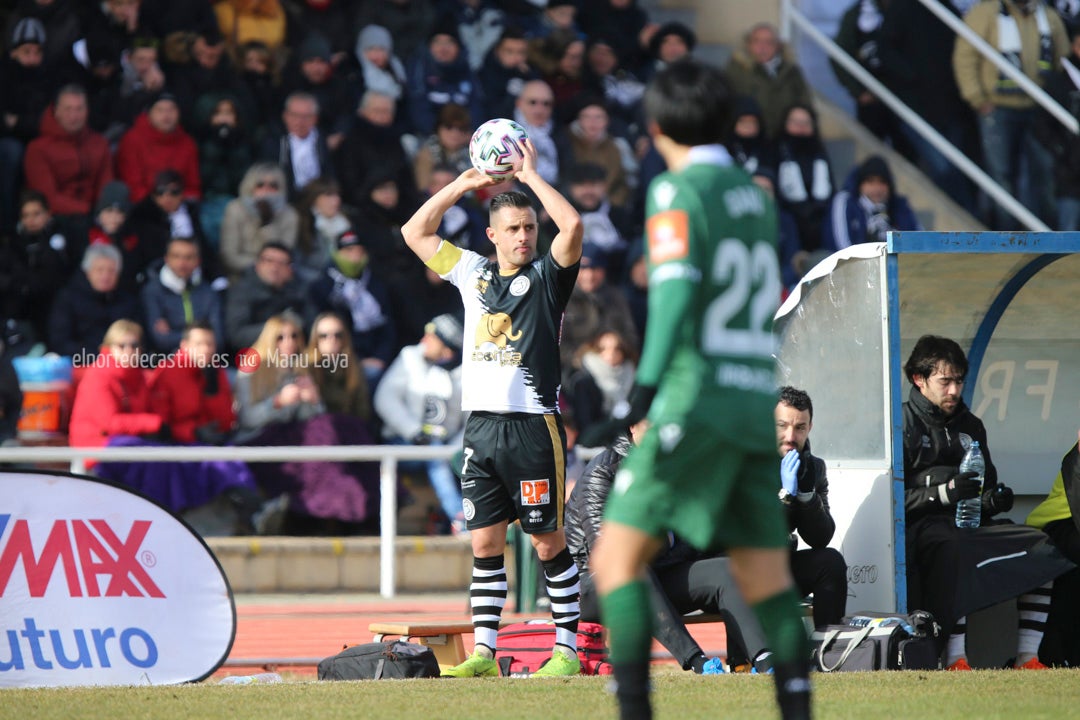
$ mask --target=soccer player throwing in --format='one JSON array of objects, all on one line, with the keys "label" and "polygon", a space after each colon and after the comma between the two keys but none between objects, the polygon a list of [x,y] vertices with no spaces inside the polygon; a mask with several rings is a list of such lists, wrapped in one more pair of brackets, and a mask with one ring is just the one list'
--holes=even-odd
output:
[{"label": "soccer player throwing in", "polygon": [[580,217],[567,200],[536,172],[536,150],[527,139],[521,144],[525,162],[515,178],[533,191],[559,230],[547,255],[537,258],[538,216],[523,192],[497,194],[490,202],[487,234],[497,250],[496,262],[442,240],[436,233],[444,213],[467,193],[497,182],[470,168],[430,198],[401,229],[408,245],[427,266],[460,289],[465,311],[462,380],[462,409],[471,412],[466,424],[461,472],[464,515],[470,532],[474,563],[470,594],[476,645],[469,659],[442,674],[455,677],[498,675],[494,654],[498,628],[507,593],[504,554],[508,522],[517,519],[530,538],[543,566],[557,634],[552,656],[533,676],[575,675],[581,669],[576,651],[579,598],[578,570],[566,546],[563,526],[566,440],[557,404],[560,379],[559,334],[563,312],[576,282],[584,232]]},{"label": "soccer player throwing in", "polygon": [[779,488],[773,417],[775,402],[772,319],[781,294],[775,209],[719,142],[730,117],[733,95],[721,71],[690,60],[672,65],[657,74],[644,95],[649,132],[670,170],[651,181],[646,204],[649,281],[649,318],[643,352],[623,427],[648,415],[650,429],[616,474],[592,565],[610,644],[621,718],[650,718],[649,667],[651,636],[648,588],[642,572],[670,529],[699,549],[728,548],[732,573],[747,603],[754,609],[773,653],[777,696],[783,719],[810,717],[808,642],[790,572],[787,529],[776,495]]}]

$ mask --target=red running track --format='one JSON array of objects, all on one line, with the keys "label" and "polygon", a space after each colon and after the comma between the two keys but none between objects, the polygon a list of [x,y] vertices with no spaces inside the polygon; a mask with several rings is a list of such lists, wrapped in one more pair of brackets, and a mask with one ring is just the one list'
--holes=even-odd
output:
[{"label": "red running track", "polygon": [[[442,595],[429,597],[409,596],[398,599],[367,599],[314,602],[305,597],[301,600],[282,597],[247,600],[242,596],[237,598],[237,631],[235,641],[225,666],[214,675],[248,674],[259,668],[270,666],[291,674],[314,676],[319,659],[338,653],[343,646],[372,641],[368,626],[371,622],[400,620],[467,621],[465,592],[458,598]],[[726,636],[723,623],[691,625],[689,630],[709,655],[725,655]],[[505,618],[544,617],[543,613],[524,615],[506,611]],[[667,654],[663,647],[654,643],[654,656]],[[464,637],[466,648],[472,648],[472,635]]]}]

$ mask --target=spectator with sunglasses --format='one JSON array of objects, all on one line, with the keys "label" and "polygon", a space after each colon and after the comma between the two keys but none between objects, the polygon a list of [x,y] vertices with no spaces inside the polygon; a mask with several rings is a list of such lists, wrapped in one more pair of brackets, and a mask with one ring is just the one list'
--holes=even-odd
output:
[{"label": "spectator with sunglasses", "polygon": [[226,205],[220,236],[220,255],[225,269],[231,280],[236,280],[253,264],[261,247],[268,241],[278,242],[291,250],[296,246],[299,229],[299,217],[295,209],[288,204],[285,192],[285,177],[281,168],[272,162],[259,162],[249,168],[239,186],[239,196]]},{"label": "spectator with sunglasses", "polygon": [[532,80],[524,85],[514,107],[513,119],[524,127],[537,154],[536,168],[539,175],[550,184],[557,184],[559,177],[559,146],[564,143],[565,131],[553,121],[554,94],[550,86],[544,80]]},{"label": "spectator with sunglasses", "polygon": [[193,238],[200,250],[203,277],[211,281],[221,276],[216,254],[212,252],[202,227],[197,203],[186,196],[186,181],[182,174],[171,168],[166,168],[155,174],[149,194],[133,207],[117,236],[121,238],[120,248],[124,255],[124,266],[120,284],[130,291],[138,291],[163,263],[167,246],[173,237]]}]

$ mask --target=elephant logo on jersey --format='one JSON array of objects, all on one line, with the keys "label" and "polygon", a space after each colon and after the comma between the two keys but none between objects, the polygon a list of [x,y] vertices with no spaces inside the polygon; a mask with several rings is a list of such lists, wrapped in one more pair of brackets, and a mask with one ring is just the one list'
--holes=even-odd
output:
[{"label": "elephant logo on jersey", "polygon": [[480,348],[489,343],[501,348],[506,347],[508,341],[517,341],[522,335],[522,331],[513,332],[513,320],[507,313],[495,313],[482,315],[476,333],[476,347]]},{"label": "elephant logo on jersey", "polygon": [[494,361],[502,365],[521,365],[521,353],[514,351],[513,347],[508,347],[508,342],[515,342],[521,338],[524,332],[519,329],[515,334],[513,327],[513,319],[506,313],[481,314],[475,334],[475,349],[472,356],[473,361]]}]

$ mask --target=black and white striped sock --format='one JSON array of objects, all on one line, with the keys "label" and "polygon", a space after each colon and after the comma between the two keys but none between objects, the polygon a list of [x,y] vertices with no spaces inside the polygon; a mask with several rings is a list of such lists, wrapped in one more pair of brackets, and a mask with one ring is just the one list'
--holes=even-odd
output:
[{"label": "black and white striped sock", "polygon": [[481,646],[490,650],[493,656],[497,643],[497,636],[502,613],[507,597],[507,578],[503,555],[484,558],[474,557],[474,566],[470,588],[470,601],[474,631],[474,645],[477,650],[482,650]]},{"label": "black and white striped sock", "polygon": [[1051,596],[1053,581],[1019,596],[1017,603],[1019,614],[1017,652],[1016,665],[1021,665],[1038,656],[1039,647],[1043,638],[1051,602]]},{"label": "black and white striped sock", "polygon": [[548,595],[551,601],[552,617],[556,625],[556,644],[564,646],[576,653],[577,647],[577,632],[580,615],[580,590],[578,569],[568,549],[564,549],[552,559],[542,562],[544,570]]}]

